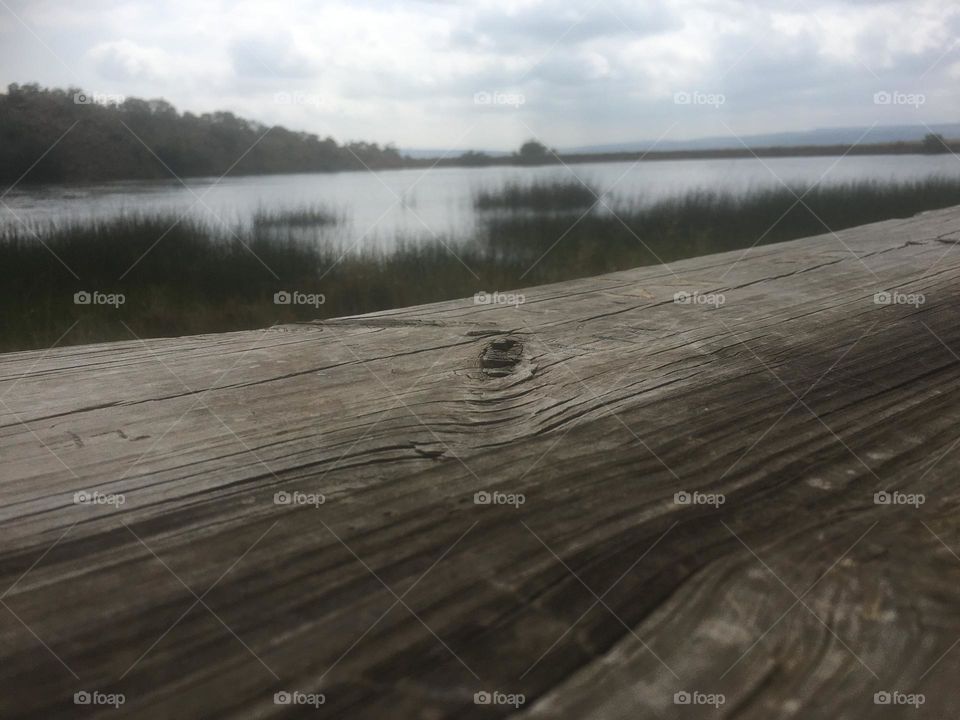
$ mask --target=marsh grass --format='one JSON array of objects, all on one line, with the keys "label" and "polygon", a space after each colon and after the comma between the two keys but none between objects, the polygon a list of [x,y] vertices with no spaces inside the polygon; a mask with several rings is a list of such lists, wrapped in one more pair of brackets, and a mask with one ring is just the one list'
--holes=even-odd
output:
[{"label": "marsh grass", "polygon": [[480,210],[509,210],[554,211],[585,209],[590,207],[596,202],[597,194],[592,188],[575,178],[556,181],[537,180],[531,183],[522,183],[515,181],[509,181],[496,190],[484,189],[474,194],[474,206]]},{"label": "marsh grass", "polygon": [[253,213],[252,222],[254,229],[277,228],[275,229],[294,228],[319,227],[335,225],[342,221],[342,217],[335,211],[327,207],[318,205],[304,205],[298,207],[283,209],[271,209],[260,207]]},{"label": "marsh grass", "polygon": [[[37,235],[14,226],[0,232],[0,306],[2,310],[1,350],[48,347],[73,325],[60,344],[252,329],[279,323],[354,314],[472,295],[479,290],[505,290],[813,235],[960,203],[960,179],[934,179],[907,184],[857,183],[825,187],[763,190],[742,196],[703,191],[651,204],[619,202],[612,213],[596,207],[579,220],[542,204],[538,213],[512,211],[523,202],[482,213],[477,232],[469,238],[398,237],[392,250],[352,249],[321,233],[308,242],[296,234],[271,232],[283,223],[256,224],[227,228],[165,215],[133,215],[106,221],[75,222],[36,228]],[[74,293],[82,290],[125,294],[126,302],[118,307],[73,304]],[[280,290],[325,294],[326,302],[321,306],[275,305],[272,296]]]},{"label": "marsh grass", "polygon": [[722,192],[699,191],[645,205],[642,201],[610,203],[611,211],[598,207],[579,219],[555,213],[542,213],[535,216],[498,213],[486,218],[478,241],[505,256],[520,256],[529,263],[538,263],[523,277],[523,284],[538,284],[720,252],[817,235],[875,221],[910,216],[924,210],[960,204],[960,178],[933,178],[921,181],[898,183],[862,182],[825,186],[762,189],[739,195]]}]

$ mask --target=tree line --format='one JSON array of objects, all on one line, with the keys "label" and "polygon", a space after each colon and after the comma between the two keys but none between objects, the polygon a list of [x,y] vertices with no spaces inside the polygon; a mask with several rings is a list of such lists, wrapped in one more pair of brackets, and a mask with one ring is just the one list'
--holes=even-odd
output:
[{"label": "tree line", "polygon": [[79,89],[42,88],[37,84],[11,84],[0,96],[0,182],[24,181],[46,183],[170,178],[172,172],[181,177],[270,174],[396,168],[467,167],[707,158],[885,154],[958,152],[960,143],[931,133],[921,141],[876,144],[688,150],[562,154],[531,138],[510,155],[468,151],[455,156],[417,159],[403,156],[391,145],[363,142],[337,143],[333,138],[266,125],[225,112],[197,114],[179,111],[163,99],[116,98],[88,96]]},{"label": "tree line", "polygon": [[24,181],[35,182],[91,181],[168,178],[171,171],[182,177],[308,172],[401,167],[406,161],[394,147],[365,142],[337,143],[333,138],[266,125],[224,111],[197,115],[189,112],[180,113],[166,100],[121,99],[117,102],[104,102],[76,88],[61,89],[43,88],[36,84],[12,84],[0,96],[0,179],[10,182],[29,172]]}]

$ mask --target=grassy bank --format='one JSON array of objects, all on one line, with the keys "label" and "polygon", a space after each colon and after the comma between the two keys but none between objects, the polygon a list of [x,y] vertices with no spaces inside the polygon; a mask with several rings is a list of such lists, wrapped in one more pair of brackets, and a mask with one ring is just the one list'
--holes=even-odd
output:
[{"label": "grassy bank", "polygon": [[[960,180],[937,179],[894,185],[864,183],[813,189],[799,205],[794,194],[783,187],[739,197],[721,193],[696,193],[650,205],[622,203],[614,207],[616,214],[581,203],[582,211],[570,214],[571,186],[542,186],[514,201],[503,198],[485,206],[476,234],[467,238],[398,238],[394,251],[352,251],[324,230],[338,221],[328,211],[306,208],[290,214],[262,212],[261,221],[231,229],[163,215],[137,216],[39,229],[39,237],[15,227],[0,233],[0,301],[4,317],[0,351],[47,347],[76,322],[61,343],[68,344],[132,338],[124,323],[140,338],[255,328],[285,322],[360,313],[580,277],[698,255],[807,236],[856,225],[960,203]],[[276,292],[303,293],[288,304],[275,303]],[[91,292],[91,304],[76,304],[75,293]],[[308,242],[300,231],[306,227],[316,229]]]}]

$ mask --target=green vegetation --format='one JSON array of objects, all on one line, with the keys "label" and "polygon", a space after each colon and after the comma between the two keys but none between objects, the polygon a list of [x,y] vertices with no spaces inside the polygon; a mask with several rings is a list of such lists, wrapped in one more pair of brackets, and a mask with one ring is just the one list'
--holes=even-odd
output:
[{"label": "green vegetation", "polygon": [[536,165],[549,163],[557,158],[557,151],[550,149],[538,141],[532,139],[523,143],[517,152],[513,156],[514,160],[520,164],[529,165]]},{"label": "green vegetation", "polygon": [[515,181],[507,182],[495,191],[483,190],[475,195],[474,204],[477,209],[486,210],[530,210],[539,211],[587,209],[597,202],[598,194],[588,186],[577,180],[572,178],[564,181],[545,181],[541,180],[526,184]]},{"label": "green vegetation", "polygon": [[252,221],[254,229],[320,227],[337,224],[340,220],[336,212],[325,207],[313,205],[308,205],[291,209],[281,209],[283,210],[259,208],[255,211]]},{"label": "green vegetation", "polygon": [[599,205],[573,225],[578,216],[546,212],[534,214],[499,213],[485,219],[481,240],[485,246],[505,255],[521,257],[527,265],[543,255],[543,260],[519,282],[512,283],[511,287],[549,282],[736,249],[820,234],[890,218],[908,217],[924,210],[960,204],[960,178],[932,178],[921,181],[894,183],[862,182],[809,188],[780,186],[743,195],[720,192],[695,192],[653,203],[616,203],[604,198],[616,215]]},{"label": "green vegetation", "polygon": [[[527,140],[513,154],[490,154],[470,150],[456,156],[410,158],[401,155],[394,147],[362,142],[338,144],[333,138],[266,125],[225,112],[197,114],[177,111],[167,100],[86,96],[78,88],[50,89],[34,84],[9,84],[6,93],[0,93],[0,182],[47,183],[171,178],[171,171],[182,178],[400,168],[520,166],[710,158],[790,157],[960,152],[960,141],[929,134],[922,141],[822,146],[744,148],[738,144],[726,149],[635,152],[602,152],[561,154],[536,140]],[[279,94],[266,102],[290,102],[292,98]]]},{"label": "green vegetation", "polygon": [[44,89],[35,84],[22,85],[11,84],[5,94],[0,93],[0,180],[12,182],[28,171],[28,182],[51,182],[169,178],[171,171],[181,177],[308,172],[400,167],[404,161],[395,149],[362,142],[338,145],[332,138],[267,126],[224,112],[198,114],[180,113],[165,100],[122,99],[118,104],[104,104],[109,98],[86,97],[80,89]]},{"label": "green vegetation", "polygon": [[923,152],[931,154],[941,154],[951,152],[950,146],[942,134],[928,133],[924,137],[921,143]]},{"label": "green vegetation", "polygon": [[[863,183],[813,188],[799,204],[795,194],[783,187],[740,197],[722,193],[696,193],[653,204],[613,205],[616,214],[596,206],[575,223],[570,213],[557,211],[553,198],[570,190],[568,186],[544,190],[535,212],[512,212],[515,207],[531,208],[530,202],[507,202],[482,213],[476,235],[466,239],[398,238],[393,251],[349,250],[333,233],[317,232],[308,243],[292,230],[311,224],[328,227],[330,216],[321,208],[304,208],[283,219],[284,213],[262,213],[263,221],[232,229],[168,216],[128,216],[112,220],[38,228],[38,236],[15,226],[0,232],[0,303],[5,321],[0,350],[48,347],[77,322],[61,342],[65,344],[132,338],[124,323],[140,338],[255,328],[283,322],[347,315],[471,295],[479,291],[506,290],[682,258],[823,233],[847,227],[960,203],[960,179],[932,179],[919,182],[892,184]],[[125,301],[118,306],[74,303],[75,292],[123,293]],[[274,294],[283,291],[325,295],[324,304],[274,304]]]}]

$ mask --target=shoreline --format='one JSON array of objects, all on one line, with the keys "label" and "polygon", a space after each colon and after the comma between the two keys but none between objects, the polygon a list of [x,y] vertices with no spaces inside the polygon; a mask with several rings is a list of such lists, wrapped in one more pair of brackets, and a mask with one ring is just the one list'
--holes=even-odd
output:
[{"label": "shoreline", "polygon": [[482,161],[471,160],[465,163],[460,157],[442,158],[405,158],[404,164],[380,166],[372,163],[368,168],[345,168],[292,172],[227,173],[223,175],[184,175],[174,178],[168,174],[148,177],[80,178],[55,182],[31,182],[26,179],[17,184],[18,190],[35,190],[46,187],[99,186],[115,184],[168,182],[218,180],[229,178],[271,177],[294,175],[331,175],[338,174],[446,168],[480,169],[492,167],[534,168],[567,165],[654,162],[693,160],[716,160],[776,158],[913,156],[936,157],[952,153],[960,154],[960,140],[947,140],[948,149],[938,153],[924,152],[920,143],[902,143],[863,145],[842,145],[791,147],[776,146],[756,148],[736,148],[709,150],[632,152],[616,153],[589,153],[559,154],[542,162],[533,163],[520,161],[513,157],[491,157]]}]

